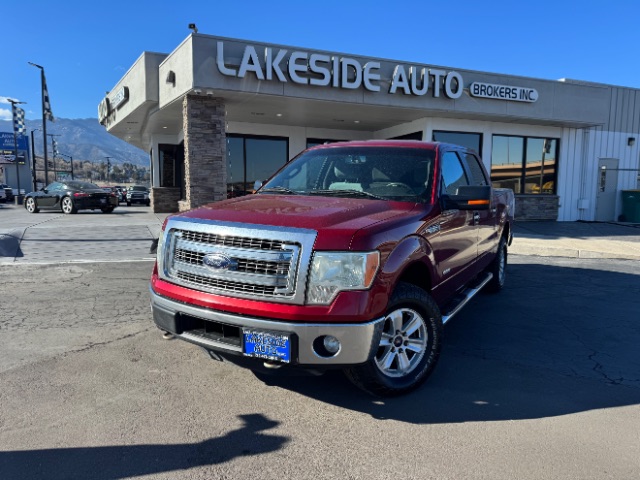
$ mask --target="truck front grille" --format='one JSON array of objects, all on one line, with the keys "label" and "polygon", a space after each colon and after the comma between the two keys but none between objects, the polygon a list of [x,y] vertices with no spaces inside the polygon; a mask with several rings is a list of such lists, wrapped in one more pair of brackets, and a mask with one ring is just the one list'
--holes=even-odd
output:
[{"label": "truck front grille", "polygon": [[[291,298],[295,294],[297,273],[301,247],[299,243],[237,235],[227,236],[220,233],[210,233],[180,229],[173,229],[169,235],[169,254],[166,258],[169,262],[167,272],[171,279],[190,288],[233,296],[252,297]],[[222,265],[203,261],[207,255],[218,260],[222,259]]]}]

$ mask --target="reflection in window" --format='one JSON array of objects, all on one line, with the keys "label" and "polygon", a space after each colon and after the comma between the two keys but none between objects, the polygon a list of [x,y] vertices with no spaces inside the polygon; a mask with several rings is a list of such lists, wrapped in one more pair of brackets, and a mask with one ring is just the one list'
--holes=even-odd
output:
[{"label": "reflection in window", "polygon": [[522,193],[520,186],[522,173],[522,169],[524,146],[524,138],[520,137],[511,137],[494,135],[493,138],[491,171],[491,179],[492,183],[495,188],[510,188],[516,193]]},{"label": "reflection in window", "polygon": [[442,158],[442,176],[444,191],[450,195],[456,195],[458,186],[469,185],[469,183],[458,156],[455,152],[445,152]]},{"label": "reflection in window", "polygon": [[433,131],[433,141],[453,144],[463,146],[476,152],[481,153],[482,138],[482,134],[478,133],[443,131]]},{"label": "reflection in window", "polygon": [[264,182],[288,161],[288,139],[280,137],[264,137],[229,134],[227,138],[227,197],[231,198],[245,195],[253,191],[254,184],[256,180]]},{"label": "reflection in window", "polygon": [[554,184],[556,168],[556,156],[557,140],[553,139],[528,138],[525,163],[524,193],[532,193],[536,194],[543,193],[554,193]]},{"label": "reflection in window", "polygon": [[558,139],[493,135],[491,179],[494,188],[508,188],[513,189],[515,193],[536,194],[556,194],[557,155],[559,143]]}]

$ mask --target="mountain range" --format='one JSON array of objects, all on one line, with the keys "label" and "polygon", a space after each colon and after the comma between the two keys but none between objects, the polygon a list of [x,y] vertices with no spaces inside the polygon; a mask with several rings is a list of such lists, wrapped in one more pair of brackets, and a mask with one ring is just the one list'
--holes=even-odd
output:
[{"label": "mountain range", "polygon": [[[148,153],[108,133],[104,126],[100,125],[96,118],[74,119],[56,118],[55,122],[47,122],[47,134],[54,134],[60,153],[73,157],[74,162],[86,160],[97,163],[105,161],[105,157],[111,157],[111,164],[121,164],[127,162],[140,167],[149,168],[149,157]],[[31,130],[40,129],[34,133],[34,140],[36,155],[43,156],[42,120],[26,120],[27,135],[30,135]],[[12,121],[0,121],[0,132],[13,133]],[[49,137],[47,143],[50,156],[52,151],[51,137]]]}]

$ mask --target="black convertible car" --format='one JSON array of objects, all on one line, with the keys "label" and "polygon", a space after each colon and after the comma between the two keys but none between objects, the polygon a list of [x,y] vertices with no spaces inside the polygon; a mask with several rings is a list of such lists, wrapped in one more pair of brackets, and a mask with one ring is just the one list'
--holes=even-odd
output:
[{"label": "black convertible car", "polygon": [[89,209],[99,209],[105,213],[111,213],[118,204],[118,199],[114,193],[108,192],[92,183],[81,181],[70,180],[66,181],[53,182],[41,190],[28,193],[24,199],[24,205],[27,211],[31,213],[37,213],[41,209],[53,209],[60,210],[66,214],[75,214],[78,210]]}]

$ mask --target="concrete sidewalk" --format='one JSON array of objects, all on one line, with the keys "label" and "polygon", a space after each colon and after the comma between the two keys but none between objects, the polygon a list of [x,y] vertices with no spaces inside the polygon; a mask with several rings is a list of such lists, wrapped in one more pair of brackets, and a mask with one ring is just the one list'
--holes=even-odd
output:
[{"label": "concrete sidewalk", "polygon": [[514,239],[510,250],[510,254],[579,258],[600,258],[636,260],[640,261],[640,225],[636,224],[607,223],[599,222],[516,222],[514,228]]}]

